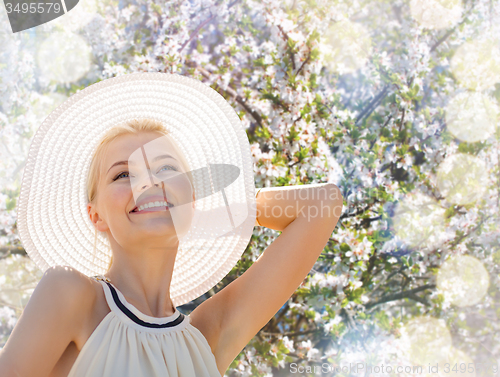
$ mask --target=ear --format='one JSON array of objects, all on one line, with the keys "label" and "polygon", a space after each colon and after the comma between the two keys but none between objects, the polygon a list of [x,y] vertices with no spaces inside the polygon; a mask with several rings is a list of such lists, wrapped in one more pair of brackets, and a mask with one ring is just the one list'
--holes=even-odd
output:
[{"label": "ear", "polygon": [[95,205],[88,203],[87,206],[87,211],[89,215],[90,220],[93,224],[96,229],[102,232],[106,231],[108,228],[105,222],[99,215],[96,211]]},{"label": "ear", "polygon": [[193,191],[192,199],[193,198],[192,205],[193,209],[195,206],[195,196]]}]

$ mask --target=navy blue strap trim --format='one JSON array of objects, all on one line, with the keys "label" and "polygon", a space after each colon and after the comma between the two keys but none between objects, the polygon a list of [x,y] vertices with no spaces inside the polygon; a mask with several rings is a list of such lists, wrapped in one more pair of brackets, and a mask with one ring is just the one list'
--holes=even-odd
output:
[{"label": "navy blue strap trim", "polygon": [[114,300],[116,304],[130,319],[136,323],[145,327],[156,328],[163,328],[172,327],[177,325],[181,323],[184,319],[184,314],[180,313],[178,318],[169,322],[162,324],[151,323],[143,321],[134,314],[120,301],[116,291],[110,283],[106,282],[111,291]]}]

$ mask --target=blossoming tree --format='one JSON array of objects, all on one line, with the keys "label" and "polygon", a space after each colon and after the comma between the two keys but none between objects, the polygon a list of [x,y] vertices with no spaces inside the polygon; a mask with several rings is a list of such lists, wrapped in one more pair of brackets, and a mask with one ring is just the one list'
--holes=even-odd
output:
[{"label": "blossoming tree", "polygon": [[[418,375],[418,371],[396,367],[448,363],[450,368],[472,363],[474,371],[454,369],[454,373],[490,376],[500,356],[500,256],[498,222],[500,193],[498,103],[500,96],[500,6],[497,0],[334,0],[257,0],[127,1],[98,0],[82,4],[63,17],[34,29],[11,34],[4,12],[0,14],[0,259],[0,347],[5,341],[41,274],[26,256],[17,236],[15,207],[22,171],[32,135],[49,112],[68,96],[99,80],[137,71],[157,71],[182,74],[201,80],[224,96],[236,109],[250,138],[257,187],[333,182],[341,189],[345,199],[342,216],[324,251],[300,288],[230,365],[228,376],[263,376],[308,375],[315,366],[332,376],[344,367],[344,375],[362,375],[369,367],[392,366],[379,375]],[[258,226],[242,259],[228,276],[207,294],[182,308],[188,311],[242,274],[277,236],[278,232]],[[347,369],[349,363],[358,363],[360,370]]]}]

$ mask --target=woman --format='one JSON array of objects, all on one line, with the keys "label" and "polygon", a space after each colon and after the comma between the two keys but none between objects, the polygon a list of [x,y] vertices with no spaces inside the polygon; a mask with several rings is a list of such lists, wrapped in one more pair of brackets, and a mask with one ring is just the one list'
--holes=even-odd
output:
[{"label": "woman", "polygon": [[[215,170],[211,169],[210,186],[213,190],[208,194],[197,185],[200,170],[192,170],[194,159],[183,152],[162,122],[144,118],[128,121],[117,127],[108,127],[102,137],[88,136],[100,140],[93,154],[87,177],[87,215],[92,227],[106,235],[112,258],[107,270],[92,277],[81,271],[97,271],[88,257],[78,259],[77,246],[67,245],[75,262],[68,258],[46,270],[0,356],[1,376],[222,376],[234,358],[292,295],[315,263],[337,223],[342,207],[342,196],[334,184],[320,184],[261,189],[257,194],[255,222],[252,216],[238,217],[247,209],[234,206],[230,188],[216,184]],[[235,257],[250,235],[234,230],[248,228],[248,219],[256,224],[283,232],[244,274],[185,316],[175,307],[205,293],[235,265]],[[217,236],[216,240],[226,240],[222,247],[204,240],[186,251],[181,247],[196,224],[193,209],[202,204],[204,195],[217,195],[217,190],[222,192],[233,231],[227,238]],[[41,246],[35,249],[27,235],[27,219],[19,229],[23,244],[35,263],[43,266]],[[150,155],[152,144],[170,156],[156,168]],[[56,179],[67,179],[67,175],[80,174],[77,163],[61,162],[66,167]],[[138,169],[141,154],[145,159],[144,169],[151,179],[139,179]],[[72,233],[77,235],[77,224],[71,228],[70,214],[61,214],[63,207],[53,215],[67,220]],[[216,228],[224,228],[222,212],[215,210],[208,213],[217,217]],[[227,252],[232,257],[210,266],[214,257]],[[38,173],[27,165],[27,174],[37,174],[40,179],[48,174]],[[200,258],[206,250],[217,250],[210,258]],[[20,219],[28,212],[27,206],[20,205]],[[248,166],[242,165],[244,178],[252,173]],[[166,76],[171,80],[187,83],[186,78]],[[184,255],[200,260],[190,265]],[[239,250],[230,241],[238,240]],[[130,83],[141,76],[133,74]],[[149,199],[154,207],[144,205]],[[189,142],[196,143],[193,133]],[[202,272],[198,266],[209,266]],[[97,103],[90,100],[95,111]],[[214,145],[212,151],[222,150]],[[57,252],[49,250],[51,257]],[[202,93],[206,87],[198,87]],[[190,276],[183,280],[180,275]],[[189,85],[198,86],[190,80]],[[155,200],[162,195],[164,200]]]}]

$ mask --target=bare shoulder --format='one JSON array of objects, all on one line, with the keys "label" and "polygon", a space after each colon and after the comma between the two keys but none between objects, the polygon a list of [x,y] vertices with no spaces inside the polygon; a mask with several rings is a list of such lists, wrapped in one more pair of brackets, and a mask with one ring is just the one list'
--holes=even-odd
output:
[{"label": "bare shoulder", "polygon": [[68,304],[75,303],[77,307],[76,314],[80,318],[75,318],[75,320],[79,319],[83,321],[87,319],[89,312],[93,307],[96,299],[96,285],[100,284],[79,271],[69,266],[54,266],[46,270],[42,279],[39,284],[43,283],[47,287],[42,292],[55,294],[56,292],[62,296]]},{"label": "bare shoulder", "polygon": [[63,294],[67,296],[70,301],[77,300],[77,307],[78,317],[75,322],[79,324],[78,329],[73,340],[77,348],[81,349],[96,326],[105,316],[110,310],[106,303],[103,290],[100,283],[73,268],[64,266],[56,266],[51,273],[56,284],[61,284],[65,286]]},{"label": "bare shoulder", "polygon": [[54,281],[68,283],[73,287],[80,288],[88,288],[92,287],[92,279],[88,277],[76,269],[69,266],[64,266],[58,265],[48,268],[45,272],[43,278],[47,281]]},{"label": "bare shoulder", "polygon": [[95,284],[99,284],[79,271],[69,266],[54,266],[47,269],[39,284],[44,284],[62,294],[66,297],[77,298],[83,304],[91,302],[95,299]]}]

